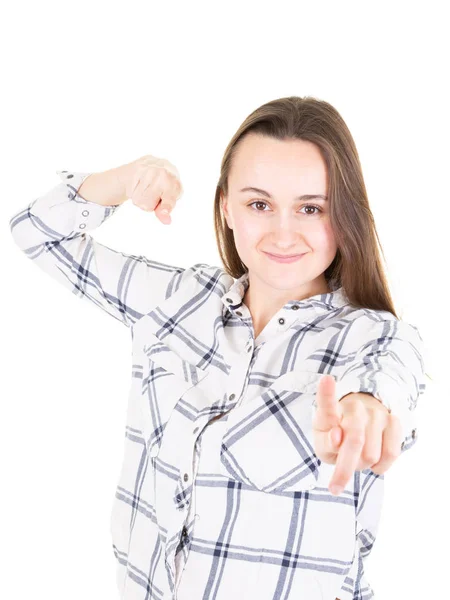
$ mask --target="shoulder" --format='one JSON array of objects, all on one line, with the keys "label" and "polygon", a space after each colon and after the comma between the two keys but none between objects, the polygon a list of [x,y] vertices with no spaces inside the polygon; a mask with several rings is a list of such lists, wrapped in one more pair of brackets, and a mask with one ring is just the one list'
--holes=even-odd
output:
[{"label": "shoulder", "polygon": [[229,285],[233,283],[233,278],[221,267],[204,263],[197,263],[185,269],[184,276],[185,281],[194,280],[201,284],[206,284],[211,281],[215,281]]},{"label": "shoulder", "polygon": [[357,309],[346,317],[349,338],[350,336],[357,345],[366,344],[371,344],[375,341],[381,343],[390,340],[401,340],[409,343],[417,348],[422,346],[423,340],[417,326],[403,319],[398,318],[389,311],[372,309]]},{"label": "shoulder", "polygon": [[210,290],[214,287],[223,290],[223,294],[233,284],[234,280],[222,267],[217,266],[206,263],[196,263],[180,271],[174,278],[172,294],[182,288],[187,292],[191,293],[202,290]]}]

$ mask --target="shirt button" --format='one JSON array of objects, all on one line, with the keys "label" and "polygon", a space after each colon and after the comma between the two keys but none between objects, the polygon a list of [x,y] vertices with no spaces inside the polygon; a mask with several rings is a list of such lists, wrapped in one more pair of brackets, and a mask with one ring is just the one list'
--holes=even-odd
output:
[{"label": "shirt button", "polygon": [[292,308],[292,310],[298,310],[299,308],[299,306],[297,305],[293,305]]},{"label": "shirt button", "polygon": [[86,226],[86,224],[82,223],[84,224],[80,224],[79,227],[81,229],[85,228]]},{"label": "shirt button", "polygon": [[232,303],[232,299],[230,298],[226,298],[226,300],[228,303]]},{"label": "shirt button", "polygon": [[285,319],[283,318],[279,318],[278,320],[279,324],[283,325],[285,323]]},{"label": "shirt button", "polygon": [[417,434],[416,433],[416,429],[415,429],[413,430],[412,431],[412,438],[415,439]]},{"label": "shirt button", "polygon": [[236,311],[236,314],[240,316],[242,316],[242,313],[240,311]]},{"label": "shirt button", "polygon": [[233,400],[235,398],[235,394],[231,394],[229,397],[229,400]]},{"label": "shirt button", "polygon": [[184,481],[187,482],[189,478],[189,476],[186,472],[184,475]]},{"label": "shirt button", "polygon": [[89,211],[85,210],[82,212],[83,217],[84,216],[88,216],[89,215]]},{"label": "shirt button", "polygon": [[187,536],[187,528],[184,526],[182,530],[182,536],[185,537]]},{"label": "shirt button", "polygon": [[199,431],[199,427],[196,427],[193,431],[194,435],[195,434]]}]

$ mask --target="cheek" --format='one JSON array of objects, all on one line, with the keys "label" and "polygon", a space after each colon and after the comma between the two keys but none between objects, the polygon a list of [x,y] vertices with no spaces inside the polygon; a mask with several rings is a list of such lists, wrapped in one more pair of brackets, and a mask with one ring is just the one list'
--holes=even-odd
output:
[{"label": "cheek", "polygon": [[234,233],[235,239],[239,244],[244,246],[249,245],[258,240],[264,235],[264,228],[254,220],[242,218],[238,218],[235,222]]},{"label": "cheek", "polygon": [[324,221],[313,231],[311,233],[311,241],[314,245],[316,247],[321,249],[325,252],[335,253],[337,249],[336,241],[333,230],[330,223],[328,221]]}]

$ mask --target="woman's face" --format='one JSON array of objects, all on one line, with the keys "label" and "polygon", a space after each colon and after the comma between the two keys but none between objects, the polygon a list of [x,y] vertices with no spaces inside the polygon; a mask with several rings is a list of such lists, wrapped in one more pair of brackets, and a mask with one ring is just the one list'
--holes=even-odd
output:
[{"label": "woman's face", "polygon": [[[242,261],[248,268],[250,281],[259,280],[266,292],[272,287],[280,292],[289,290],[290,296],[300,299],[328,290],[323,273],[332,262],[336,254],[337,248],[329,217],[329,202],[322,198],[299,199],[303,195],[327,195],[327,173],[325,163],[318,149],[313,143],[300,140],[282,141],[252,133],[244,138],[235,155],[228,181],[229,188],[228,197],[223,197],[223,210],[228,226],[233,230],[236,247]],[[272,260],[265,252],[282,255],[306,254],[293,263],[282,263]],[[251,187],[261,190],[242,190]]]}]

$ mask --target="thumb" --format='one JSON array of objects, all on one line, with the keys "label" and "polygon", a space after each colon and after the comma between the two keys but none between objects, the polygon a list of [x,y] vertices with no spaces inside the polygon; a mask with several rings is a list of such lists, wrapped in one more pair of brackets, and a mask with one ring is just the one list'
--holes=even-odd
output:
[{"label": "thumb", "polygon": [[343,435],[342,428],[338,426],[334,426],[329,432],[329,440],[331,448],[335,449],[337,450],[341,444],[343,438],[342,433]]},{"label": "thumb", "polygon": [[155,209],[156,216],[165,223],[169,224],[170,222],[171,224],[171,217],[170,213],[172,212],[172,208],[173,208],[171,204],[160,202],[156,208]]}]

